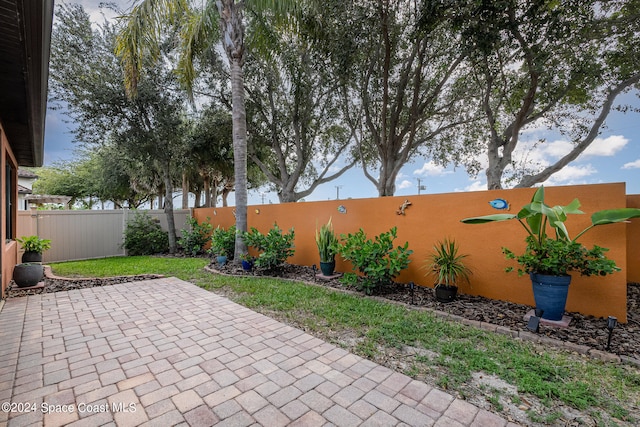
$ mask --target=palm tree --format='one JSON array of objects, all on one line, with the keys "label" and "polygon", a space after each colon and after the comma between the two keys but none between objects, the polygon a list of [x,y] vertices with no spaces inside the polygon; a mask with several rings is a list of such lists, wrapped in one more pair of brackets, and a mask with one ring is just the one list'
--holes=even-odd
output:
[{"label": "palm tree", "polygon": [[240,255],[246,253],[246,246],[241,237],[241,232],[247,230],[247,128],[246,121],[243,65],[245,57],[245,45],[244,8],[249,7],[257,14],[263,11],[267,11],[286,20],[297,8],[297,2],[293,0],[205,0],[201,9],[192,8],[189,0],[144,0],[133,8],[128,16],[118,38],[117,54],[121,57],[125,72],[126,85],[130,94],[135,96],[135,91],[145,59],[158,60],[164,24],[168,23],[179,27],[182,41],[179,65],[179,71],[189,89],[195,77],[193,62],[198,52],[215,45],[217,41],[221,41],[229,62],[232,96],[232,118],[236,210],[236,234],[235,260],[240,260]]}]

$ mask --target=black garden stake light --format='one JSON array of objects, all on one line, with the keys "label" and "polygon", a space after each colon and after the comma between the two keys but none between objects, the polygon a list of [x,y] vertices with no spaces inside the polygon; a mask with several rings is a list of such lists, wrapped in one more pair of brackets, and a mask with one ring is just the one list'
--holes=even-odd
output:
[{"label": "black garden stake light", "polygon": [[314,263],[312,266],[313,272],[313,280],[315,281],[317,277],[317,267]]},{"label": "black garden stake light", "polygon": [[415,305],[414,300],[414,294],[415,286],[414,282],[409,282],[410,291],[411,297],[411,304],[414,305]]},{"label": "black garden stake light", "polygon": [[535,311],[535,315],[530,317],[526,328],[535,333],[539,333],[539,329],[540,319],[543,313],[543,309],[536,308]]},{"label": "black garden stake light", "polygon": [[613,331],[617,324],[617,318],[613,316],[609,316],[608,319],[607,324],[607,328],[609,332],[608,334],[608,338],[606,350],[610,351],[611,342],[612,336]]}]

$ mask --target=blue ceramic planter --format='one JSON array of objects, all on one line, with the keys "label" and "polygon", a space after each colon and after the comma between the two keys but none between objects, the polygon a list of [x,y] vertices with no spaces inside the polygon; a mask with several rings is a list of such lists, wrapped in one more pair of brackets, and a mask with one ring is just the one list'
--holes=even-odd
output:
[{"label": "blue ceramic planter", "polygon": [[320,269],[323,275],[326,276],[332,276],[334,272],[335,268],[335,261],[331,261],[333,262],[320,262]]},{"label": "blue ceramic planter", "polygon": [[532,283],[533,291],[536,307],[543,310],[542,318],[548,320],[557,321],[561,320],[565,310],[569,286],[571,279],[570,275],[562,276],[547,275],[531,273],[530,276]]}]

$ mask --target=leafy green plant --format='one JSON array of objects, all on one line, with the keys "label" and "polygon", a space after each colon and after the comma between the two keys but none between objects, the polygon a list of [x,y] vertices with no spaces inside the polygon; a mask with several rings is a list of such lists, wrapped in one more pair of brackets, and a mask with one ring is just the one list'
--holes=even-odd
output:
[{"label": "leafy green plant", "polygon": [[226,256],[233,259],[235,249],[236,227],[233,225],[225,230],[219,226],[215,228],[211,234],[211,247],[209,250],[210,254],[218,256]]},{"label": "leafy green plant", "polygon": [[445,239],[442,241],[438,241],[433,247],[433,253],[427,258],[427,266],[428,270],[427,275],[436,277],[436,285],[456,286],[460,279],[468,282],[471,271],[464,265],[463,260],[469,255],[463,254],[459,254],[459,247],[455,240]]},{"label": "leafy green plant", "polygon": [[[350,261],[354,268],[363,276],[361,281],[358,281],[358,288],[370,295],[379,287],[389,284],[403,269],[407,268],[410,262],[409,257],[414,251],[408,249],[408,241],[402,246],[394,247],[393,242],[397,237],[397,227],[393,227],[390,231],[381,233],[372,240],[367,238],[363,228],[353,234],[341,235],[342,244],[339,251],[343,259]],[[358,279],[353,275],[345,275],[345,280],[348,284],[352,284]]]},{"label": "leafy green plant", "polygon": [[35,235],[31,236],[24,236],[21,238],[15,240],[20,243],[22,249],[26,252],[33,252],[41,254],[45,251],[51,248],[51,240],[47,239],[42,239],[38,236]]},{"label": "leafy green plant", "polygon": [[319,251],[320,261],[326,263],[335,261],[335,255],[337,251],[339,242],[334,233],[331,217],[327,223],[321,226],[320,230],[316,230],[316,243]]},{"label": "leafy green plant", "polygon": [[169,245],[168,233],[162,230],[158,219],[150,216],[145,212],[136,212],[134,218],[128,221],[125,230],[123,247],[127,250],[127,254],[132,256],[141,255],[149,255],[168,251]]},{"label": "leafy green plant", "polygon": [[213,227],[210,223],[210,219],[208,216],[206,220],[200,224],[199,224],[196,218],[190,217],[187,220],[187,228],[181,230],[182,237],[178,242],[185,252],[194,256],[195,256],[203,252],[205,247],[210,240]]},{"label": "leafy green plant", "polygon": [[256,249],[260,254],[255,258],[254,267],[270,270],[277,269],[283,265],[287,259],[294,254],[293,243],[295,237],[294,228],[290,229],[289,233],[283,233],[276,223],[267,234],[263,235],[257,229],[252,227],[250,231],[244,233],[243,238],[247,245]]},{"label": "leafy green plant", "polygon": [[[557,240],[547,239],[539,244],[535,244],[529,235],[526,239],[527,243],[525,251],[522,255],[517,255],[506,247],[502,249],[507,259],[514,260],[521,266],[518,270],[518,275],[522,275],[537,272],[550,275],[565,275],[569,271],[576,271],[586,276],[599,275],[604,276],[620,270],[616,265],[614,260],[606,259],[605,252],[609,250],[595,245],[591,250],[579,243],[574,241],[561,239]],[[514,270],[511,266],[504,269],[509,272]]]},{"label": "leafy green plant", "polygon": [[[566,275],[571,271],[576,271],[585,276],[609,274],[620,270],[613,260],[607,260],[604,254],[607,249],[596,246],[589,250],[576,240],[595,226],[624,222],[631,218],[640,217],[640,209],[626,208],[604,210],[593,213],[591,217],[592,224],[580,232],[575,238],[571,239],[565,225],[569,214],[582,214],[579,199],[574,199],[569,205],[550,207],[544,203],[544,187],[540,187],[535,192],[530,203],[524,206],[517,215],[509,214],[497,214],[463,219],[462,223],[479,224],[516,219],[527,232],[525,253],[519,256],[507,248],[502,249],[508,259],[514,259],[522,266],[518,270],[518,274],[533,273],[552,275]],[[553,236],[547,233],[550,226]],[[512,271],[513,267],[508,267],[506,271]]]},{"label": "leafy green plant", "polygon": [[253,262],[254,258],[248,253],[244,253],[240,255],[240,258],[242,261]]}]

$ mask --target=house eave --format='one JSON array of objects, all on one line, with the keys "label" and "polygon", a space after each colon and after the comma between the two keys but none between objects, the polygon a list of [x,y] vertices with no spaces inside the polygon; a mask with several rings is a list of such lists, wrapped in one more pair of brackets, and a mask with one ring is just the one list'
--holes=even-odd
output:
[{"label": "house eave", "polygon": [[46,116],[48,72],[54,0],[0,0],[0,119],[10,145],[19,166],[41,166],[43,162],[45,121]]}]

